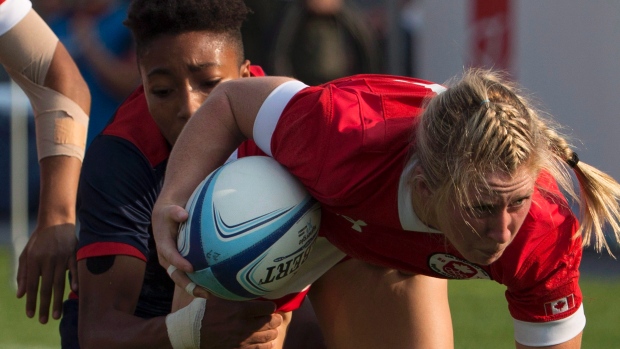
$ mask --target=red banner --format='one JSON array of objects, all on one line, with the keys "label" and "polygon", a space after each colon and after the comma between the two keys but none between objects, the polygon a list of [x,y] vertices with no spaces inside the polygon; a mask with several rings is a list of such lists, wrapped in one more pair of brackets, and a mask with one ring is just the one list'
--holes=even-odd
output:
[{"label": "red banner", "polygon": [[471,32],[471,55],[470,66],[491,68],[512,71],[512,58],[514,25],[512,9],[510,0],[471,0],[472,5],[471,10],[470,24]]}]

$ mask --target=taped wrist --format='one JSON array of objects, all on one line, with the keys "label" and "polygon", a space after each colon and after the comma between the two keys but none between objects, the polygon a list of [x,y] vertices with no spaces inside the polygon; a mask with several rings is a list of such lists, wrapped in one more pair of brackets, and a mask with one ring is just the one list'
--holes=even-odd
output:
[{"label": "taped wrist", "polygon": [[76,157],[81,161],[84,157],[89,119],[87,114],[74,101],[62,94],[49,88],[36,84],[25,76],[11,69],[7,68],[9,74],[24,91],[31,102],[35,116],[35,123],[37,143],[37,151],[39,160],[49,156],[63,155]]},{"label": "taped wrist", "polygon": [[166,323],[169,339],[174,349],[200,349],[200,331],[205,310],[207,300],[203,298],[196,298],[187,306],[177,311],[166,316]]},{"label": "taped wrist", "polygon": [[82,161],[84,157],[85,151],[89,118],[80,108],[71,113],[64,110],[54,110],[39,114],[35,116],[35,122],[37,146],[37,152],[39,161],[45,157],[61,155],[75,157]]}]

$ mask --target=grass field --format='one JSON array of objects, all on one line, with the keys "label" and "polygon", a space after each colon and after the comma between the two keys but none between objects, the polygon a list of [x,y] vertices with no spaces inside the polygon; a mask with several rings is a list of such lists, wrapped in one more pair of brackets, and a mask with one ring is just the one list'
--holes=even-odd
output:
[{"label": "grass field", "polygon": [[58,327],[59,321],[53,320],[49,321],[47,325],[41,325],[36,317],[31,319],[25,316],[25,297],[21,299],[16,299],[13,277],[11,250],[8,247],[0,245],[0,348],[5,349],[37,349],[60,348],[60,341],[58,331]]},{"label": "grass field", "polygon": [[[478,280],[474,281],[451,281],[449,290],[454,327],[455,349],[491,349],[514,348],[512,330],[512,321],[508,313],[502,286],[490,281]],[[40,325],[37,320],[27,318],[24,311],[25,299],[16,299],[13,284],[9,250],[5,247],[0,246],[0,309],[0,349],[36,349],[59,348],[58,321],[51,320],[47,325]],[[584,295],[584,305],[588,321],[584,334],[582,349],[603,349],[620,347],[620,335],[618,328],[620,321],[620,307],[614,302],[620,293],[620,278],[593,279],[586,276],[582,280],[582,288]]]},{"label": "grass field", "polygon": [[[451,281],[449,292],[455,339],[455,349],[479,349],[486,348],[493,349],[514,348],[512,325],[512,320],[509,315],[504,295],[504,286],[487,280],[473,280],[471,281]],[[614,279],[590,278],[586,276],[581,279],[581,285],[584,296],[584,308],[587,318],[587,323],[583,336],[582,349],[601,349],[620,348],[620,334],[617,329],[620,322],[620,307],[615,304],[615,299],[620,293],[620,277]]]}]

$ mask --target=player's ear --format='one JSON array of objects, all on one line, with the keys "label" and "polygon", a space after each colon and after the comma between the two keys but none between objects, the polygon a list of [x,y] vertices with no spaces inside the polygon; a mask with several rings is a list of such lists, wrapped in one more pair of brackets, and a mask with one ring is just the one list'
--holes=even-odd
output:
[{"label": "player's ear", "polygon": [[416,197],[416,199],[424,205],[430,204],[433,193],[433,191],[430,187],[427,181],[423,170],[420,166],[416,166],[413,170],[413,174],[411,178],[411,187],[413,191],[412,195]]},{"label": "player's ear", "polygon": [[433,198],[434,192],[429,185],[423,170],[418,165],[416,167],[410,181],[413,208],[416,215],[427,225],[432,228],[436,225],[435,212],[433,208],[434,202]]},{"label": "player's ear", "polygon": [[242,78],[250,77],[251,75],[250,70],[250,66],[251,62],[249,60],[245,60],[243,64],[240,67],[240,68],[239,76]]}]

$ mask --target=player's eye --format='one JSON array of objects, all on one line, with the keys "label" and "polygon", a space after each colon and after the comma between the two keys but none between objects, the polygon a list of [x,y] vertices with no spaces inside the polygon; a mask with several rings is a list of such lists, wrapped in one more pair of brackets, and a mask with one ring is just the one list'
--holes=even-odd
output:
[{"label": "player's eye", "polygon": [[527,196],[520,198],[517,199],[511,202],[510,207],[517,208],[522,206],[532,197],[528,195],[529,196]]},{"label": "player's eye", "polygon": [[151,90],[151,94],[159,98],[164,98],[168,96],[172,93],[172,89],[166,88],[154,88],[152,89]]},{"label": "player's eye", "polygon": [[495,207],[492,205],[482,204],[480,205],[472,206],[465,209],[469,216],[476,218],[480,218],[493,214]]},{"label": "player's eye", "polygon": [[203,81],[200,85],[202,89],[212,89],[219,84],[222,80],[222,78],[216,78],[218,79],[207,80]]}]

